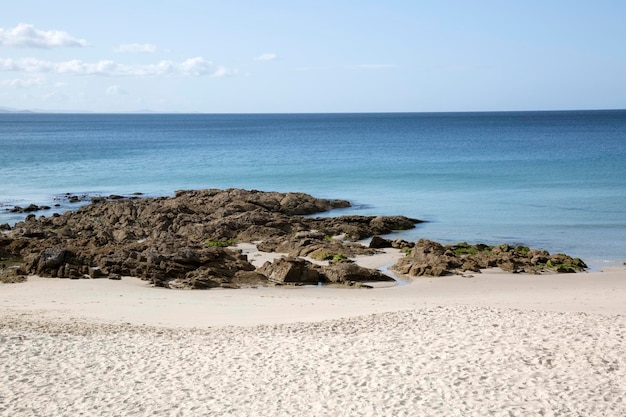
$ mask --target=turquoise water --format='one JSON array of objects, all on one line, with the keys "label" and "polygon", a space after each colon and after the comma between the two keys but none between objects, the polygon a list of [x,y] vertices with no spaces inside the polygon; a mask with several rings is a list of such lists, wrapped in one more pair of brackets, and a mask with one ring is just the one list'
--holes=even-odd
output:
[{"label": "turquoise water", "polygon": [[97,195],[120,194],[172,195],[176,189],[232,187],[265,190],[307,192],[319,197],[349,199],[355,206],[333,214],[401,214],[429,221],[416,229],[399,234],[410,241],[423,237],[445,242],[521,243],[555,252],[565,252],[588,262],[626,260],[626,111],[583,111],[579,112],[552,112],[349,114],[184,115],[0,114],[0,223],[14,223],[25,216],[5,212],[15,205],[60,203],[59,211],[73,206],[58,198],[66,193]]}]

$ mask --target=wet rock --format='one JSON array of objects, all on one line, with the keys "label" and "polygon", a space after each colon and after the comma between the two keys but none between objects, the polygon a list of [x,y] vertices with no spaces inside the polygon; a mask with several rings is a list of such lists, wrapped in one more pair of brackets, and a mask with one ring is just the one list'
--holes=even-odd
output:
[{"label": "wet rock", "polygon": [[15,213],[28,213],[43,210],[48,210],[52,207],[44,205],[40,206],[34,204],[30,204],[30,205],[24,208],[19,206],[16,206],[11,209],[6,209],[10,212]]}]

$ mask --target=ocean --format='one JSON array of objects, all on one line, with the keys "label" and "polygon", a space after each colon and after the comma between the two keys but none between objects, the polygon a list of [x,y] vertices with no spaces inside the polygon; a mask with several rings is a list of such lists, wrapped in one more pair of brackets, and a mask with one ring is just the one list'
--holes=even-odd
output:
[{"label": "ocean", "polygon": [[413,230],[397,233],[396,237],[414,241],[422,237],[446,243],[469,242],[521,244],[580,257],[594,266],[626,260],[626,110],[607,111],[438,113],[330,114],[66,114],[0,113],[0,223],[13,224],[27,216],[8,211],[16,205],[60,205],[50,210],[35,213],[40,216],[77,207],[65,198],[66,193],[81,196],[142,193],[147,196],[173,195],[175,190],[205,188],[241,188],[268,191],[300,191],[319,197],[351,200],[354,207],[335,211],[328,214],[401,215],[427,220]]}]

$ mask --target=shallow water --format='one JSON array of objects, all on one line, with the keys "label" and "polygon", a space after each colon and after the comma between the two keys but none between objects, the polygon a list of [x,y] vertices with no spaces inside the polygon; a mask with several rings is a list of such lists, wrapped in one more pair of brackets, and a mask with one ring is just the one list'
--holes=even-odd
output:
[{"label": "shallow water", "polygon": [[590,262],[626,260],[626,111],[563,112],[346,114],[186,115],[0,114],[0,222],[13,224],[26,216],[5,211],[16,205],[60,205],[37,216],[76,207],[65,199],[65,193],[90,196],[141,192],[148,196],[171,195],[176,189],[229,187],[282,191],[303,191],[319,197],[349,199],[355,206],[330,214],[401,214],[429,221],[397,235],[410,241],[423,237],[445,242],[518,243],[581,257]]}]

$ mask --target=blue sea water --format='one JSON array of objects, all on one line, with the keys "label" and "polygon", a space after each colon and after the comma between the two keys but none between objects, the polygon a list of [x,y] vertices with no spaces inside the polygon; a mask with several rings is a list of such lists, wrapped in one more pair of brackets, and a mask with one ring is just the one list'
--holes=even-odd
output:
[{"label": "blue sea water", "polygon": [[444,242],[518,243],[581,257],[588,262],[626,260],[626,111],[575,111],[563,112],[412,113],[384,114],[257,114],[253,115],[159,114],[0,114],[0,223],[15,223],[26,215],[9,213],[6,209],[31,204],[60,204],[56,211],[74,207],[61,197],[66,193],[96,195],[143,193],[150,196],[171,195],[178,189],[233,187],[262,190],[307,192],[318,197],[350,199],[354,206],[331,214],[404,215],[428,221],[417,228],[397,235],[410,241],[423,237]]}]

